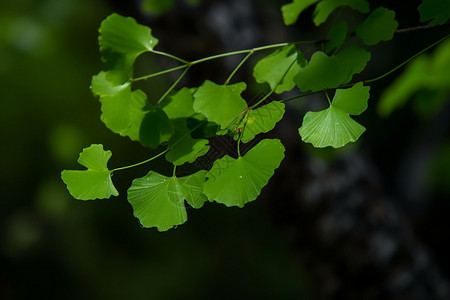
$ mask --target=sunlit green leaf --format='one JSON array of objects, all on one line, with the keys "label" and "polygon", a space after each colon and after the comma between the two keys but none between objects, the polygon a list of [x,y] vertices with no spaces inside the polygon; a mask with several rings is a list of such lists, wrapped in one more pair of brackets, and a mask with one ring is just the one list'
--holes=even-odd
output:
[{"label": "sunlit green leaf", "polygon": [[330,106],[329,108],[318,112],[307,112],[303,120],[302,126],[299,129],[299,133],[304,142],[313,144],[314,147],[319,148],[330,146],[337,148],[342,147],[349,142],[353,142],[357,140],[365,130],[365,128],[349,117],[349,115],[337,108]]},{"label": "sunlit green leaf", "polygon": [[419,6],[418,9],[420,13],[420,21],[425,22],[431,19],[429,25],[434,26],[443,24],[447,22],[450,18],[450,0],[422,0],[422,2]]},{"label": "sunlit green leaf", "polygon": [[359,115],[367,109],[368,105],[367,103],[370,96],[369,92],[371,87],[367,86],[363,86],[363,82],[360,82],[347,89],[337,89],[333,100],[332,105],[351,115]]},{"label": "sunlit green leaf", "polygon": [[65,170],[61,173],[62,179],[66,185],[71,195],[75,198],[81,200],[89,200],[109,198],[111,195],[118,196],[118,193],[113,184],[111,178],[111,172],[107,167],[107,163],[112,154],[111,151],[104,151],[103,146],[104,145],[94,144],[89,147],[84,149],[79,156],[78,162],[87,168],[87,170]]},{"label": "sunlit green leaf", "polygon": [[230,206],[235,206],[242,207],[247,203],[256,199],[260,193],[262,189],[273,175],[275,170],[280,164],[284,156],[284,148],[280,141],[276,139],[264,139],[243,156],[235,159],[227,155],[222,158],[215,161],[212,168],[206,175],[208,179],[204,185],[203,191],[210,201],[215,201]]},{"label": "sunlit green leaf", "polygon": [[255,109],[249,110],[248,113],[243,116],[230,129],[234,134],[234,138],[238,139],[240,133],[242,130],[242,136],[241,140],[244,144],[250,141],[258,134],[268,132],[274,128],[277,123],[281,120],[283,116],[285,111],[285,104],[277,101],[273,101],[268,104],[262,106]]},{"label": "sunlit green leaf", "polygon": [[147,51],[151,51],[159,41],[152,36],[150,28],[139,24],[131,17],[124,17],[118,14],[113,13],[102,22],[99,31],[99,42],[101,54],[109,69],[108,78],[114,85],[123,83],[127,81],[131,78],[134,61],[139,55]]},{"label": "sunlit green leaf", "polygon": [[354,74],[361,72],[365,67],[370,58],[371,54],[359,45],[353,45],[343,50],[336,55],[330,56],[320,51],[315,52],[312,56],[308,65],[300,70],[295,78],[295,81],[297,85],[302,92],[310,91],[319,91],[325,89],[329,89],[338,87],[341,84],[349,82],[352,78]]},{"label": "sunlit green leaf", "polygon": [[171,121],[174,123],[175,131],[174,135],[170,138],[169,144],[171,147],[169,151],[166,155],[166,159],[171,162],[175,165],[181,165],[187,162],[193,162],[201,153],[205,154],[203,150],[208,143],[208,139],[193,139],[190,134],[190,130],[188,128],[186,124],[186,119],[175,119]]},{"label": "sunlit green leaf", "polygon": [[356,141],[366,129],[352,119],[348,114],[358,115],[367,109],[367,102],[369,98],[369,87],[364,87],[362,83],[359,83],[348,89],[338,89],[335,94],[334,98],[329,108],[318,112],[308,112],[304,117],[302,125],[299,129],[299,134],[304,142],[311,143],[314,147],[321,148],[330,146],[336,148],[341,147],[350,142]]},{"label": "sunlit green leaf", "polygon": [[128,191],[128,200],[133,208],[134,216],[138,218],[143,227],[155,227],[160,231],[165,231],[183,223],[187,220],[186,208],[184,202],[185,198],[193,207],[199,208],[206,201],[206,197],[201,192],[204,181],[206,171],[200,171],[196,173],[182,178],[172,177],[167,177],[151,170],[146,176],[134,180]]},{"label": "sunlit green leaf", "polygon": [[317,5],[314,12],[313,16],[313,20],[316,26],[318,26],[327,20],[330,14],[337,8],[343,6],[348,6],[355,10],[365,13],[369,12],[369,3],[364,0],[321,0]]},{"label": "sunlit green leaf", "polygon": [[221,128],[225,128],[241,113],[247,109],[247,104],[240,94],[246,89],[246,84],[242,82],[230,85],[219,85],[213,82],[206,80],[197,90],[194,95],[194,111],[203,114],[210,122],[214,122],[221,126]]},{"label": "sunlit green leaf", "polygon": [[293,0],[293,2],[282,6],[281,9],[283,17],[284,23],[287,25],[291,25],[295,23],[297,21],[298,17],[301,13],[301,12],[313,4],[319,1],[320,0]]},{"label": "sunlit green leaf", "polygon": [[365,44],[372,45],[376,44],[382,41],[387,41],[392,39],[396,30],[398,26],[398,23],[395,19],[395,12],[391,10],[387,9],[383,7],[379,7],[371,13],[364,22],[355,27],[355,31],[356,35],[362,39]]},{"label": "sunlit green leaf", "polygon": [[129,82],[119,85],[113,85],[107,78],[107,72],[101,71],[100,73],[94,76],[93,76],[91,84],[91,89],[94,94],[101,97],[113,95],[130,86]]},{"label": "sunlit green leaf", "polygon": [[193,97],[190,90],[187,88],[183,88],[176,92],[172,93],[164,100],[162,109],[167,115],[170,119],[183,118],[187,118],[192,116],[196,113],[193,109]]},{"label": "sunlit green leaf", "polygon": [[328,33],[327,38],[330,41],[326,44],[325,48],[325,52],[329,52],[335,48],[340,48],[344,43],[346,39],[348,28],[347,24],[345,22],[341,21],[333,26]]},{"label": "sunlit green leaf", "polygon": [[262,83],[267,82],[276,93],[281,93],[292,90],[295,86],[293,79],[300,69],[306,62],[301,52],[293,45],[291,45],[277,50],[260,60],[254,67],[253,75],[258,83]]},{"label": "sunlit green leaf", "polygon": [[147,96],[141,90],[131,91],[131,86],[128,85],[114,94],[107,95],[100,98],[102,114],[101,119],[110,130],[123,136],[127,136],[132,140],[136,141],[139,140],[139,136],[141,124],[147,112],[143,109],[146,105]]}]

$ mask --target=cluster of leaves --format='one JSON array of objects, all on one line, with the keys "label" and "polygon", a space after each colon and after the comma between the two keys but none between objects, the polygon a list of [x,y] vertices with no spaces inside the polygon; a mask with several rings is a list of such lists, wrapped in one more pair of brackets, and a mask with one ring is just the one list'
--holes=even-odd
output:
[{"label": "cluster of leaves", "polygon": [[[154,148],[165,147],[163,151],[146,161],[117,169],[110,169],[106,166],[112,152],[103,150],[103,145],[92,145],[82,151],[78,161],[88,170],[66,170],[62,172],[62,178],[74,198],[84,200],[100,199],[119,195],[110,178],[113,172],[145,163],[163,155],[175,167],[171,178],[151,170],[146,176],[134,180],[128,191],[128,200],[133,207],[134,213],[144,227],[156,227],[162,232],[187,221],[185,201],[194,208],[201,208],[206,201],[214,201],[229,206],[241,207],[257,198],[283,160],[285,149],[279,139],[264,139],[242,156],[240,152],[240,144],[253,140],[257,135],[272,130],[283,117],[285,110],[285,100],[265,102],[272,93],[280,94],[298,88],[302,93],[298,97],[324,91],[330,107],[318,112],[307,112],[299,131],[302,140],[316,147],[341,147],[358,139],[366,129],[349,116],[358,115],[367,109],[370,87],[365,82],[349,83],[354,75],[363,71],[371,56],[364,46],[377,44],[392,38],[398,25],[393,11],[382,7],[371,10],[366,0],[295,0],[281,8],[286,25],[294,24],[304,9],[317,3],[313,21],[318,26],[327,21],[329,15],[339,7],[346,6],[367,16],[364,21],[352,28],[343,21],[334,24],[323,42],[317,41],[279,44],[217,55],[189,62],[175,56],[154,49],[158,42],[148,27],[138,24],[134,19],[113,14],[103,21],[99,30],[99,42],[101,55],[108,68],[92,78],[92,92],[98,97],[101,104],[101,120],[111,131],[139,142],[142,146]],[[222,85],[206,79],[200,87],[175,89],[185,74],[194,65],[225,56],[239,54],[248,54]],[[225,156],[216,160],[210,170],[201,170],[187,176],[176,177],[176,167],[194,161],[208,151],[209,138],[226,134],[233,136],[237,142],[237,157]],[[230,83],[234,74],[255,52],[276,49],[257,62],[252,73],[257,83],[270,85],[270,92],[250,108],[241,95],[247,86],[245,82]],[[158,101],[150,101],[142,90],[132,88],[135,82],[178,70],[184,70],[180,76]],[[181,64],[177,67],[137,78],[132,78],[135,59],[144,53],[151,53],[172,58]],[[322,44],[322,51],[315,51],[308,60],[297,45],[302,43]],[[429,19],[430,10],[425,9],[424,18]],[[335,90],[333,99],[328,98],[328,92]],[[441,22],[444,17],[440,14],[434,22]]]}]

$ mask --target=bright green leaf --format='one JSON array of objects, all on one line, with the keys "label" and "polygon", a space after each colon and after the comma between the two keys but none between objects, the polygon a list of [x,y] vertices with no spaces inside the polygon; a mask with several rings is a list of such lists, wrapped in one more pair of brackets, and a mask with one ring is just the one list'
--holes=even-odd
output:
[{"label": "bright green leaf", "polygon": [[330,146],[337,148],[342,147],[349,142],[353,142],[357,140],[365,130],[365,128],[349,117],[349,115],[337,108],[330,106],[329,108],[318,112],[307,112],[303,120],[302,126],[299,129],[299,133],[303,141],[307,143],[311,143],[314,147],[319,148]]},{"label": "bright green leaf", "polygon": [[391,10],[387,9],[383,7],[379,7],[371,13],[364,22],[355,27],[355,31],[356,35],[362,39],[365,44],[369,45],[373,45],[378,43],[381,41],[387,41],[392,39],[396,30],[398,26],[398,23],[395,19],[395,12]]},{"label": "bright green leaf", "polygon": [[113,85],[107,78],[107,72],[101,71],[100,73],[94,76],[93,76],[91,84],[91,89],[94,94],[101,97],[107,96],[111,96],[130,86],[129,82],[119,85]]},{"label": "bright green leaf", "polygon": [[321,148],[329,146],[336,148],[342,147],[347,143],[356,141],[366,129],[352,119],[349,115],[358,115],[367,109],[367,102],[369,98],[369,87],[364,87],[361,81],[348,89],[338,89],[335,94],[334,98],[329,108],[318,112],[308,112],[305,116],[302,125],[299,129],[299,134],[304,142],[311,143],[314,147]]},{"label": "bright green leaf", "polygon": [[168,141],[174,133],[174,128],[171,122],[165,113],[160,108],[156,108],[146,113],[140,125],[139,132],[139,140],[142,145],[152,147],[150,148],[155,148],[163,143]]},{"label": "bright green leaf", "polygon": [[344,43],[345,42],[348,30],[348,25],[344,22],[342,21],[334,25],[328,33],[327,37],[328,41],[325,47],[325,52],[329,52],[335,48],[339,49]]},{"label": "bright green leaf", "polygon": [[99,39],[100,51],[109,69],[108,78],[114,85],[123,83],[127,81],[131,78],[134,61],[139,55],[147,51],[151,51],[159,41],[151,35],[151,29],[145,26],[138,24],[132,17],[124,17],[115,13],[107,17],[101,24],[99,31]]},{"label": "bright green leaf", "polygon": [[273,175],[275,170],[280,164],[284,156],[284,147],[278,139],[264,139],[243,156],[236,159],[226,155],[222,158],[215,161],[212,168],[206,175],[208,179],[205,183],[203,191],[210,201],[215,201],[230,206],[235,206],[242,207],[247,203],[256,199],[260,193],[262,189]]},{"label": "bright green leaf", "polygon": [[185,198],[194,207],[200,207],[207,199],[201,192],[203,185],[206,171],[200,171],[196,173],[182,178],[172,177],[167,177],[151,170],[146,176],[134,180],[128,191],[128,200],[133,208],[134,216],[138,218],[143,227],[155,227],[160,231],[165,231],[183,223],[187,220],[186,208],[184,202]]},{"label": "bright green leaf", "polygon": [[365,67],[370,58],[371,54],[359,45],[353,45],[343,50],[336,55],[330,56],[326,55],[324,52],[318,51],[313,54],[308,65],[300,70],[295,78],[295,81],[297,85],[302,92],[310,91],[319,91],[325,89],[330,89],[338,87],[341,84],[349,82],[352,78],[354,74],[361,72]]},{"label": "bright green leaf", "polygon": [[316,26],[318,26],[326,21],[331,13],[337,8],[343,6],[348,6],[355,10],[360,12],[365,13],[369,12],[369,3],[364,0],[321,0],[317,5],[314,12],[313,16],[313,20]]},{"label": "bright green leaf", "polygon": [[348,89],[337,89],[332,104],[335,107],[340,109],[348,114],[353,115],[359,115],[367,109],[367,103],[370,96],[369,92],[371,87],[367,86],[363,86],[363,82],[359,82]]},{"label": "bright green leaf", "polygon": [[319,1],[320,0],[293,0],[293,2],[282,6],[281,9],[285,25],[291,25],[293,24],[297,21],[298,17],[301,13],[301,12],[313,4]]},{"label": "bright green leaf", "polygon": [[181,186],[182,192],[188,204],[197,209],[201,208],[208,199],[204,193],[203,195],[203,187],[205,182],[205,178],[207,171],[205,170],[201,170],[188,176],[178,178],[178,181]]},{"label": "bright green leaf", "polygon": [[118,193],[113,184],[111,178],[111,172],[107,167],[107,163],[112,154],[111,151],[104,151],[103,146],[104,145],[94,144],[89,147],[84,149],[79,156],[78,162],[87,168],[87,170],[65,170],[61,173],[62,179],[66,185],[71,195],[75,198],[81,200],[89,200],[109,198],[111,195],[118,196]]},{"label": "bright green leaf", "polygon": [[131,86],[128,85],[114,94],[108,95],[100,98],[102,114],[101,119],[110,130],[123,136],[127,136],[132,140],[136,141],[139,140],[140,129],[143,120],[147,112],[143,109],[146,105],[147,96],[141,90],[131,91]]},{"label": "bright green leaf", "polygon": [[431,20],[429,24],[431,26],[441,25],[446,23],[450,18],[450,0],[422,0],[422,2],[419,6],[418,9],[420,13],[420,21],[425,22]]},{"label": "bright green leaf", "polygon": [[203,150],[208,143],[208,139],[193,139],[190,134],[190,130],[188,128],[186,123],[186,119],[175,119],[171,121],[173,121],[175,129],[175,133],[171,138],[169,142],[170,148],[166,155],[166,159],[171,162],[175,165],[181,165],[187,162],[193,162],[201,153],[205,154]]},{"label": "bright green leaf", "polygon": [[241,140],[244,144],[250,141],[258,134],[268,132],[274,128],[277,123],[281,120],[283,116],[285,111],[285,104],[277,101],[273,101],[263,106],[250,110],[233,126],[229,129],[233,132],[235,140],[239,138],[239,131],[242,130],[243,134]]},{"label": "bright green leaf", "polygon": [[246,84],[242,82],[230,85],[219,85],[213,82],[207,80],[197,90],[194,95],[194,111],[203,114],[210,122],[214,122],[221,126],[221,128],[225,128],[241,113],[247,109],[247,104],[240,94],[246,89]]},{"label": "bright green leaf", "polygon": [[167,115],[169,119],[183,118],[187,118],[192,116],[196,113],[193,109],[193,97],[190,90],[185,87],[180,90],[176,92],[170,94],[164,102],[162,109]]},{"label": "bright green leaf", "polygon": [[295,86],[293,79],[300,69],[300,68],[304,66],[306,62],[301,52],[294,45],[290,45],[277,50],[260,60],[254,67],[253,75],[258,83],[268,82],[272,90],[279,94],[288,91],[292,90]]}]

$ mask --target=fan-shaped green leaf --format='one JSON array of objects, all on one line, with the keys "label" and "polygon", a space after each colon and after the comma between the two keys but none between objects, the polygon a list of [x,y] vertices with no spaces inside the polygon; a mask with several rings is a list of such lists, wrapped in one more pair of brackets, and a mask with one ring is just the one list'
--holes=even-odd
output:
[{"label": "fan-shaped green leaf", "polygon": [[337,8],[343,6],[348,6],[355,10],[365,13],[369,12],[369,3],[364,0],[321,0],[317,5],[314,12],[313,16],[313,20],[316,26],[318,26],[326,21],[331,13]]},{"label": "fan-shaped green leaf", "polygon": [[190,90],[185,87],[180,90],[176,92],[170,94],[164,102],[162,109],[167,115],[169,119],[183,118],[187,118],[192,116],[196,113],[193,109],[193,97]]},{"label": "fan-shaped green leaf", "polygon": [[369,87],[364,87],[361,81],[348,89],[338,89],[335,94],[333,101],[329,108],[318,112],[309,112],[305,115],[302,126],[299,129],[299,133],[304,142],[311,143],[314,147],[321,148],[329,146],[336,148],[342,147],[349,142],[353,142],[357,140],[365,130],[365,128],[352,119],[348,114],[358,115],[367,109],[367,102],[369,98]]},{"label": "fan-shaped green leaf", "polygon": [[308,65],[300,70],[295,78],[295,81],[297,85],[302,92],[310,91],[319,91],[325,89],[329,89],[338,87],[341,84],[349,82],[352,78],[354,74],[361,72],[365,67],[370,58],[371,54],[359,45],[353,45],[340,52],[336,55],[330,56],[326,55],[324,52],[318,51],[313,54]]},{"label": "fan-shaped green leaf", "polygon": [[196,173],[182,178],[172,177],[167,177],[151,170],[146,176],[134,180],[128,191],[128,200],[133,208],[134,216],[138,218],[143,227],[155,227],[160,231],[165,231],[183,223],[187,220],[186,208],[184,202],[185,198],[193,207],[201,207],[206,198],[201,192],[204,181],[206,171],[200,171]]},{"label": "fan-shaped green leaf", "polygon": [[279,166],[284,156],[284,148],[280,141],[276,139],[264,139],[243,156],[236,159],[226,155],[222,158],[215,161],[212,168],[206,175],[208,179],[205,183],[203,191],[210,201],[214,201],[225,204],[227,206],[235,206],[242,207],[247,203],[256,199],[273,174],[275,169]]},{"label": "fan-shaped green leaf", "polygon": [[263,106],[250,110],[234,125],[229,128],[233,133],[235,139],[238,139],[240,133],[242,130],[242,136],[241,140],[244,144],[250,141],[258,134],[268,132],[274,128],[277,123],[281,120],[283,116],[285,111],[285,104],[277,101],[273,101]]},{"label": "fan-shaped green leaf", "polygon": [[363,86],[363,82],[359,82],[348,89],[337,89],[333,100],[332,105],[351,115],[359,115],[367,109],[367,103],[370,96],[370,86]]},{"label": "fan-shaped green leaf", "polygon": [[348,27],[346,23],[342,21],[334,25],[328,33],[327,38],[330,41],[326,44],[325,48],[325,52],[329,52],[335,48],[340,48],[344,43],[345,42],[348,30]]},{"label": "fan-shaped green leaf", "polygon": [[103,146],[104,145],[94,144],[89,147],[84,149],[79,156],[78,162],[87,168],[87,170],[65,170],[61,173],[62,179],[66,185],[71,195],[75,198],[81,200],[89,200],[109,198],[111,195],[118,196],[118,193],[113,184],[111,178],[111,171],[108,170],[107,163],[112,154],[111,151],[104,151]]},{"label": "fan-shaped green leaf", "polygon": [[156,108],[152,110],[147,112],[146,113],[140,125],[139,132],[139,140],[142,145],[150,147],[155,148],[163,143],[168,141],[174,133],[174,126],[161,108]]},{"label": "fan-shaped green leaf", "polygon": [[297,21],[298,17],[301,13],[301,12],[313,4],[319,1],[320,0],[293,0],[293,2],[282,6],[281,9],[283,17],[284,23],[287,25],[291,25],[295,23]]},{"label": "fan-shaped green leaf", "polygon": [[101,71],[100,73],[94,76],[93,76],[91,84],[91,89],[94,94],[101,97],[107,96],[111,96],[130,86],[129,82],[119,85],[113,85],[107,78],[107,72]]},{"label": "fan-shaped green leaf", "polygon": [[170,150],[167,152],[166,157],[167,160],[175,165],[181,165],[187,162],[193,162],[201,154],[205,154],[204,149],[208,143],[208,139],[193,139],[190,134],[190,130],[188,128],[186,123],[186,119],[175,119],[171,121],[174,123],[175,133],[171,138],[169,142],[171,146]]},{"label": "fan-shaped green leaf", "polygon": [[145,26],[138,24],[132,17],[124,17],[115,13],[107,17],[101,24],[99,31],[99,39],[100,51],[110,71],[108,74],[109,80],[116,84],[120,84],[126,82],[131,78],[134,61],[140,54],[153,49],[159,41],[151,35],[151,29]]},{"label": "fan-shaped green leaf", "polygon": [[418,9],[420,13],[420,21],[425,22],[431,19],[429,25],[434,26],[443,24],[447,22],[450,18],[450,0],[422,0],[422,2],[419,6]]},{"label": "fan-shaped green leaf", "polygon": [[246,84],[242,82],[230,85],[219,85],[213,82],[206,80],[197,90],[194,95],[194,111],[203,114],[210,122],[214,122],[221,126],[223,129],[230,125],[231,122],[241,113],[247,109],[247,105],[244,99],[240,95],[246,88]]},{"label": "fan-shaped green leaf", "polygon": [[268,82],[272,90],[279,94],[288,91],[292,90],[295,86],[293,79],[300,69],[305,65],[306,61],[301,52],[293,45],[291,45],[277,50],[262,59],[255,65],[253,75],[258,83]]},{"label": "fan-shaped green leaf", "polygon": [[336,148],[342,147],[349,142],[355,142],[365,130],[365,128],[349,117],[349,115],[337,108],[330,106],[329,108],[318,112],[308,112],[304,117],[302,126],[299,129],[299,133],[304,142],[313,144],[314,147],[321,148],[329,146]]},{"label": "fan-shaped green leaf", "polygon": [[382,41],[387,41],[392,39],[396,30],[398,26],[398,23],[395,19],[395,12],[391,10],[387,9],[383,7],[379,7],[371,13],[364,22],[355,27],[355,31],[356,35],[362,39],[365,44],[372,45],[376,44]]},{"label": "fan-shaped green leaf", "polygon": [[147,112],[144,108],[146,104],[147,96],[141,90],[131,91],[131,86],[129,85],[119,90],[110,89],[109,92],[116,91],[116,93],[107,95],[100,98],[102,114],[101,119],[110,130],[123,136],[127,136],[132,140],[136,141],[139,140],[139,135],[141,124]]}]

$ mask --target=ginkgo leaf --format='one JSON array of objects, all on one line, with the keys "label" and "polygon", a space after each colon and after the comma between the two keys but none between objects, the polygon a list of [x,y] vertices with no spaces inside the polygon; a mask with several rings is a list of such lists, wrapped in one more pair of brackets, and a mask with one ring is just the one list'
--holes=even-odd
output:
[{"label": "ginkgo leaf", "polygon": [[62,171],[61,176],[71,195],[75,198],[81,200],[89,200],[109,198],[112,195],[117,196],[119,195],[112,182],[111,177],[111,172],[107,167],[107,163],[112,154],[111,151],[104,151],[102,144],[94,144],[89,147],[84,149],[79,156],[78,162],[87,168],[87,170],[66,170]]},{"label": "ginkgo leaf", "polygon": [[308,112],[304,117],[302,125],[299,129],[299,134],[304,142],[311,143],[314,147],[321,148],[329,146],[336,148],[342,147],[347,143],[356,141],[366,129],[352,119],[349,115],[358,115],[367,109],[367,102],[369,98],[369,87],[364,87],[361,81],[348,89],[338,89],[335,94],[334,98],[329,108],[318,112]]},{"label": "ginkgo leaf", "polygon": [[167,115],[169,119],[186,118],[193,116],[196,113],[193,109],[193,97],[191,91],[185,87],[180,90],[176,92],[170,94],[164,102],[162,109]]},{"label": "ginkgo leaf", "polygon": [[291,25],[293,24],[297,21],[298,17],[301,13],[301,12],[313,4],[319,1],[320,0],[293,0],[293,2],[282,6],[281,9],[285,25]]},{"label": "ginkgo leaf", "polygon": [[325,52],[329,52],[335,48],[340,48],[344,43],[345,42],[348,30],[348,26],[345,22],[341,21],[333,26],[328,33],[327,36],[328,41],[325,47]]},{"label": "ginkgo leaf", "polygon": [[368,105],[367,103],[370,96],[370,86],[363,86],[363,82],[360,82],[347,89],[337,89],[333,99],[332,105],[351,115],[359,115],[367,109]]},{"label": "ginkgo leaf", "polygon": [[341,84],[349,82],[352,78],[354,74],[361,72],[365,67],[370,58],[371,54],[359,45],[353,45],[332,56],[329,56],[323,52],[318,51],[313,54],[308,65],[300,70],[296,76],[295,81],[297,85],[302,92],[310,91],[319,91],[325,89],[329,89],[338,87]]},{"label": "ginkgo leaf", "polygon": [[116,84],[120,84],[126,82],[131,78],[134,61],[139,55],[147,51],[151,51],[159,41],[151,35],[151,29],[145,26],[138,24],[132,17],[124,17],[118,14],[113,13],[102,22],[99,31],[99,38],[100,52],[110,71],[108,74],[109,80]]},{"label": "ginkgo leaf", "polygon": [[242,131],[242,135],[241,140],[244,144],[250,141],[258,134],[268,132],[274,128],[277,123],[281,120],[283,116],[285,111],[285,104],[277,101],[273,101],[255,109],[249,110],[247,114],[243,116],[241,121],[237,123],[237,125],[230,128],[234,133],[234,138],[238,139],[240,131]]},{"label": "ginkgo leaf", "polygon": [[106,96],[110,96],[116,94],[122,90],[130,86],[130,83],[128,82],[118,85],[113,85],[107,78],[107,72],[102,71],[98,74],[94,76],[93,76],[91,84],[91,91],[96,95],[102,97]]},{"label": "ginkgo leaf", "polygon": [[154,108],[150,111],[146,112],[146,113],[140,125],[139,132],[139,140],[142,145],[152,147],[150,148],[155,148],[164,143],[170,140],[170,139],[174,133],[174,127],[172,123],[167,116],[163,110],[159,108]]},{"label": "ginkgo leaf", "polygon": [[188,128],[186,123],[186,119],[175,119],[172,121],[174,125],[175,131],[169,142],[170,148],[166,155],[166,159],[171,162],[175,165],[181,165],[187,162],[193,162],[201,153],[205,154],[204,149],[208,143],[208,139],[193,139],[190,134],[190,130]]},{"label": "ginkgo leaf", "polygon": [[284,156],[284,147],[278,139],[264,139],[243,156],[236,159],[226,155],[222,158],[215,161],[211,169],[206,176],[208,179],[204,185],[203,193],[207,196],[209,200],[224,204],[227,206],[235,206],[242,207],[247,203],[256,199],[260,193],[262,189],[273,175],[275,170],[280,164]]},{"label": "ginkgo leaf", "polygon": [[317,5],[313,14],[313,20],[316,26],[318,26],[326,21],[331,13],[337,8],[343,6],[348,6],[355,10],[360,12],[365,13],[369,12],[369,3],[364,0],[321,0]]},{"label": "ginkgo leaf", "polygon": [[337,148],[342,147],[349,142],[353,142],[357,140],[366,129],[348,116],[348,114],[337,108],[330,106],[329,108],[318,112],[307,112],[303,120],[302,126],[299,129],[299,134],[304,142],[313,144],[314,147],[319,148],[330,146]]},{"label": "ginkgo leaf", "polygon": [[211,122],[217,123],[223,129],[230,125],[231,122],[241,113],[247,109],[247,104],[240,94],[246,89],[246,84],[242,82],[230,85],[219,85],[211,81],[207,80],[198,88],[194,95],[194,111],[202,114]]},{"label": "ginkgo leaf", "polygon": [[306,61],[301,52],[294,45],[290,45],[277,50],[260,60],[254,67],[253,75],[258,83],[268,82],[272,90],[279,94],[288,91],[292,90],[295,86],[294,78],[300,69],[305,65]]},{"label": "ginkgo leaf", "polygon": [[183,224],[187,219],[187,214],[184,202],[185,198],[194,207],[201,207],[207,198],[201,192],[205,178],[206,171],[202,170],[194,174],[182,178],[172,177],[167,177],[151,170],[146,176],[134,180],[131,186],[128,190],[128,202],[133,206],[134,216],[138,218],[143,227],[155,227],[160,231],[167,231],[175,226]]},{"label": "ginkgo leaf", "polygon": [[141,124],[147,113],[144,109],[146,105],[147,96],[143,91],[139,90],[131,91],[131,86],[127,84],[127,86],[119,90],[114,94],[106,95],[100,98],[102,114],[101,115],[101,119],[110,130],[123,136],[127,136],[132,140],[137,141],[139,138]]},{"label": "ginkgo leaf", "polygon": [[201,208],[208,199],[204,193],[203,195],[203,188],[207,171],[205,170],[201,170],[197,172],[188,176],[180,177],[178,179],[179,184],[181,185],[181,189],[187,203],[194,208],[198,209]]},{"label": "ginkgo leaf", "polygon": [[446,23],[450,18],[450,1],[446,0],[422,0],[422,3],[419,5],[418,10],[420,14],[420,21],[425,22],[431,20],[429,24],[431,26],[441,25]]},{"label": "ginkgo leaf", "polygon": [[356,35],[362,39],[365,44],[369,45],[373,45],[378,43],[381,41],[387,41],[392,39],[396,30],[398,26],[398,23],[395,19],[395,12],[391,10],[387,9],[383,7],[379,7],[371,13],[364,22],[355,27],[355,31]]}]

